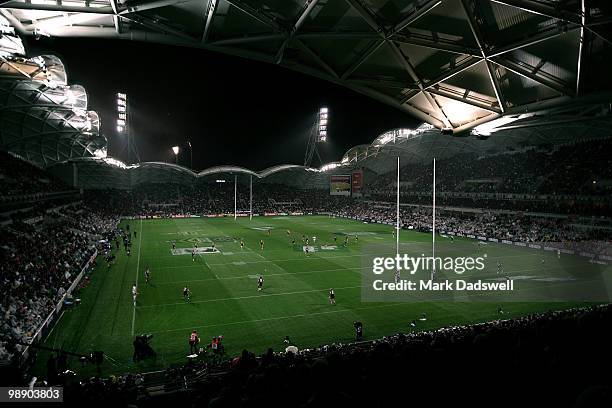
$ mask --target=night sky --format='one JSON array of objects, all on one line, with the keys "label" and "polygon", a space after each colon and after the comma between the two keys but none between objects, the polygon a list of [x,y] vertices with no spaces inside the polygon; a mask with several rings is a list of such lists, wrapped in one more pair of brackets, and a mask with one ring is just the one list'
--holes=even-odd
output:
[{"label": "night sky", "polygon": [[[127,92],[132,112],[132,133],[136,139],[142,161],[174,161],[171,145],[185,146],[190,140],[193,147],[193,168],[200,170],[215,165],[232,164],[258,170],[277,164],[302,164],[309,130],[320,106],[326,105],[331,112],[327,144],[321,147],[324,162],[340,160],[347,149],[358,144],[369,143],[379,134],[396,127],[415,127],[420,123],[404,112],[328,82],[273,65],[202,50],[119,40],[45,38],[38,40],[28,37],[28,55],[53,54],[59,56],[66,66],[69,84],[82,84],[89,94],[89,109],[97,111],[102,122],[101,131],[109,139],[109,155],[126,160],[125,137],[116,134],[116,91]],[[181,164],[189,167],[189,153],[187,147],[179,159]]]}]

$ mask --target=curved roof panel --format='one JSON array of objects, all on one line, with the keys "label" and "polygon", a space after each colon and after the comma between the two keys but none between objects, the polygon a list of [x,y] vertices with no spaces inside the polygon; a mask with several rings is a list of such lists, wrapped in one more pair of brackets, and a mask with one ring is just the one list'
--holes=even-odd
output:
[{"label": "curved roof panel", "polygon": [[[202,48],[269,62],[332,81],[401,109],[434,126],[459,132],[504,115],[528,111],[533,103],[546,101],[558,104],[570,104],[575,96],[583,96],[595,91],[612,91],[612,80],[598,61],[608,60],[612,54],[612,26],[609,2],[586,2],[579,0],[263,0],[54,0],[45,1],[13,0],[4,2],[1,14],[22,34],[130,39]],[[62,83],[62,70],[59,66],[53,75]]]}]

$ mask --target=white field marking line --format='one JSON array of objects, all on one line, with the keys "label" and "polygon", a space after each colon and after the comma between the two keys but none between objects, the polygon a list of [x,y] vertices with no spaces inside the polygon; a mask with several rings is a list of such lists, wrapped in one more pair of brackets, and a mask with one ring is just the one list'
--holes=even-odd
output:
[{"label": "white field marking line", "polygon": [[[253,323],[268,321],[305,317],[328,314],[332,313],[349,312],[359,310],[365,310],[408,305],[412,304],[414,302],[397,302],[399,303],[394,303],[376,306],[334,310],[322,312],[306,313],[289,316],[284,316],[250,320],[235,322],[222,323],[199,326],[194,326],[197,328],[203,328]],[[146,331],[150,333],[163,333],[177,331],[192,330],[193,326],[190,327],[164,330],[158,331]],[[439,297],[437,298],[430,298],[425,301],[429,303],[442,300],[448,300],[448,297]],[[533,287],[524,289],[523,291],[529,291],[537,289]],[[549,286],[558,286],[567,282],[561,282],[558,284],[552,284]],[[475,294],[471,296],[486,296],[488,293],[482,294]],[[595,279],[591,279],[583,282],[590,282]],[[421,300],[418,302],[422,302],[425,300]]]},{"label": "white field marking line", "polygon": [[290,319],[295,318],[315,316],[335,313],[352,312],[358,310],[364,310],[384,308],[410,304],[407,302],[403,302],[399,303],[395,303],[374,306],[346,309],[337,309],[321,312],[299,314],[288,316],[283,316],[242,321],[214,324],[199,326],[191,326],[187,328],[181,328],[158,331],[146,331],[149,333],[163,333],[176,331],[191,330],[194,328],[206,328],[222,326],[227,326],[241,324],[255,323],[269,321]]},{"label": "white field marking line", "polygon": [[59,323],[63,316],[65,312],[65,310],[63,310],[59,317],[55,322],[51,330],[47,335],[44,340],[44,342],[46,342],[53,332],[55,328]]},{"label": "white field marking line", "polygon": [[[268,274],[265,276],[275,276],[298,275],[322,273],[347,271],[348,272],[354,272],[360,270],[366,270],[371,268],[367,266],[365,267],[343,268],[317,270],[311,271],[291,272]],[[210,278],[206,279],[188,280],[180,280],[157,283],[157,285],[168,285],[180,283],[185,283],[200,282],[220,280],[232,280],[249,278],[254,275],[242,275],[227,277],[223,277],[214,279]],[[537,271],[542,270],[539,266],[538,268],[534,268],[512,271],[510,272],[514,273]],[[545,271],[551,271],[565,269],[564,267],[554,267],[545,269]],[[574,268],[581,267],[582,266],[578,266]]]},{"label": "white field marking line", "polygon": [[[139,243],[138,256],[137,260],[136,275],[136,279],[135,283],[136,287],[136,293],[138,290],[138,283],[139,267],[141,251],[142,235],[142,218],[140,221]],[[133,314],[131,328],[131,335],[133,336],[134,334],[135,322],[136,306],[134,303],[133,310]]]},{"label": "white field marking line", "polygon": [[[312,293],[317,292],[326,291],[329,289],[314,289],[314,290],[268,294],[254,295],[247,296],[226,298],[210,299],[190,302],[191,304],[198,303],[208,303],[222,301],[237,300],[266,297],[275,296],[280,296],[298,294]],[[188,303],[181,302],[179,303],[157,304],[154,305],[140,306],[139,309],[159,307],[168,306],[185,305]],[[568,269],[560,267],[558,268],[535,268],[512,271],[512,273],[518,273],[538,270],[549,271],[560,269]],[[336,288],[337,290],[361,288],[367,285],[359,285],[357,286],[353,286]],[[595,279],[589,279],[591,280],[579,281],[577,283],[583,283],[591,281]],[[583,266],[579,265],[570,269],[582,268]],[[566,284],[569,282],[559,282],[559,284]],[[526,291],[530,289],[522,289]],[[555,284],[550,286],[556,286]]]},{"label": "white field marking line", "polygon": [[[322,273],[340,271],[354,272],[355,270],[370,269],[369,265],[367,267],[349,268],[344,268],[330,269],[310,271],[296,272],[291,273],[291,272],[268,274],[266,275],[267,277],[274,276],[297,275],[308,274]],[[187,280],[182,280],[172,281],[157,283],[157,285],[166,285],[180,283],[184,283],[209,281],[218,280],[228,280],[243,279],[252,276],[251,274],[247,275],[243,275],[228,277],[224,277],[216,279],[208,278],[209,279]]]},{"label": "white field marking line", "polygon": [[[291,261],[308,261],[303,257],[301,258],[279,259],[267,259],[263,261],[241,261],[246,264],[259,263],[271,262],[272,263],[276,262]],[[518,257],[531,257],[540,255],[542,254],[517,254],[518,255],[495,256],[497,257],[489,256],[485,257],[488,259],[502,259]],[[369,253],[365,254],[347,255],[337,256],[333,256],[323,257],[317,258],[324,260],[330,260],[338,258],[351,258],[355,257],[371,255],[376,255],[373,253]],[[181,266],[170,266],[160,267],[163,269],[175,269],[190,268],[197,267],[197,265],[185,265]],[[208,264],[214,266],[235,266],[232,261],[227,263],[214,263]],[[355,269],[353,268],[345,268],[348,269]]]},{"label": "white field marking line", "polygon": [[[310,293],[321,292],[325,292],[329,290],[327,287],[323,289],[316,289],[305,291],[288,292],[269,294],[252,295],[248,296],[226,298],[210,299],[203,300],[197,301],[192,301],[188,303],[183,302],[177,303],[158,304],[142,306],[138,307],[139,309],[161,307],[170,306],[185,305],[199,303],[209,303],[222,301],[239,300],[246,299],[267,297],[276,296],[282,296],[289,295]],[[357,285],[359,286],[354,286],[335,288],[335,290],[354,289],[363,287],[365,285]]]},{"label": "white field marking line", "polygon": [[[408,305],[412,302],[399,302],[376,306],[368,307],[360,307],[349,309],[330,310],[324,312],[306,313],[302,313],[290,316],[269,317],[263,319],[245,320],[238,322],[234,322],[214,324],[210,324],[202,326],[194,326],[198,328],[218,327],[225,326],[230,326],[238,324],[243,324],[264,322],[276,320],[294,319],[296,318],[323,315],[333,313],[353,312],[357,310],[362,310],[377,309],[404,305]],[[183,328],[154,331],[146,331],[150,333],[167,333],[175,331],[192,330],[194,327],[187,327]],[[429,303],[441,300],[448,300],[448,297],[440,297],[438,298],[432,298],[427,300]],[[558,286],[557,284],[566,283],[564,282],[555,282],[547,286]],[[485,296],[487,293],[476,294],[472,296]],[[538,288],[528,288],[524,291],[529,291]],[[591,282],[596,279],[591,279],[583,282]],[[423,302],[422,300],[418,302]]]}]

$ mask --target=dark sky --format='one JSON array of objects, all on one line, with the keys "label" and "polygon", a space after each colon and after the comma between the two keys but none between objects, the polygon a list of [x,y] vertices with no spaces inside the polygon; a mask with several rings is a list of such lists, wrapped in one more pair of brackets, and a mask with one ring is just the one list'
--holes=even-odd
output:
[{"label": "dark sky", "polygon": [[[259,170],[277,164],[302,164],[308,132],[318,108],[324,105],[330,109],[329,142],[321,148],[324,162],[339,160],[347,149],[358,144],[369,143],[379,134],[395,127],[413,127],[419,124],[413,117],[394,108],[328,82],[273,65],[202,50],[126,41],[89,39],[35,39],[28,37],[28,49],[30,57],[45,53],[58,55],[65,64],[69,83],[83,85],[89,94],[89,108],[98,112],[102,123],[101,131],[109,140],[109,155],[125,159],[125,137],[116,134],[116,91],[126,91],[131,102],[132,116],[132,132],[136,139],[142,161],[175,161],[170,146],[192,143],[194,168],[200,170],[214,165],[233,164]],[[182,164],[189,166],[189,155],[187,149],[180,159]]]}]

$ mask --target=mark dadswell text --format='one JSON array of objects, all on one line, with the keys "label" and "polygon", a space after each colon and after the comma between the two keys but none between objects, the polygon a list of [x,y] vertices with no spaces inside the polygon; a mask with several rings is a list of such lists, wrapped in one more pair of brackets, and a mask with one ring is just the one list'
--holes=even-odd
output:
[{"label": "mark dadswell text", "polygon": [[514,290],[514,285],[512,280],[508,279],[504,281],[490,282],[486,282],[479,280],[473,282],[459,279],[451,281],[449,280],[438,281],[426,280],[400,280],[396,282],[385,282],[382,280],[377,280],[373,281],[373,289],[377,291],[432,291],[436,292],[441,291],[512,291]]}]

